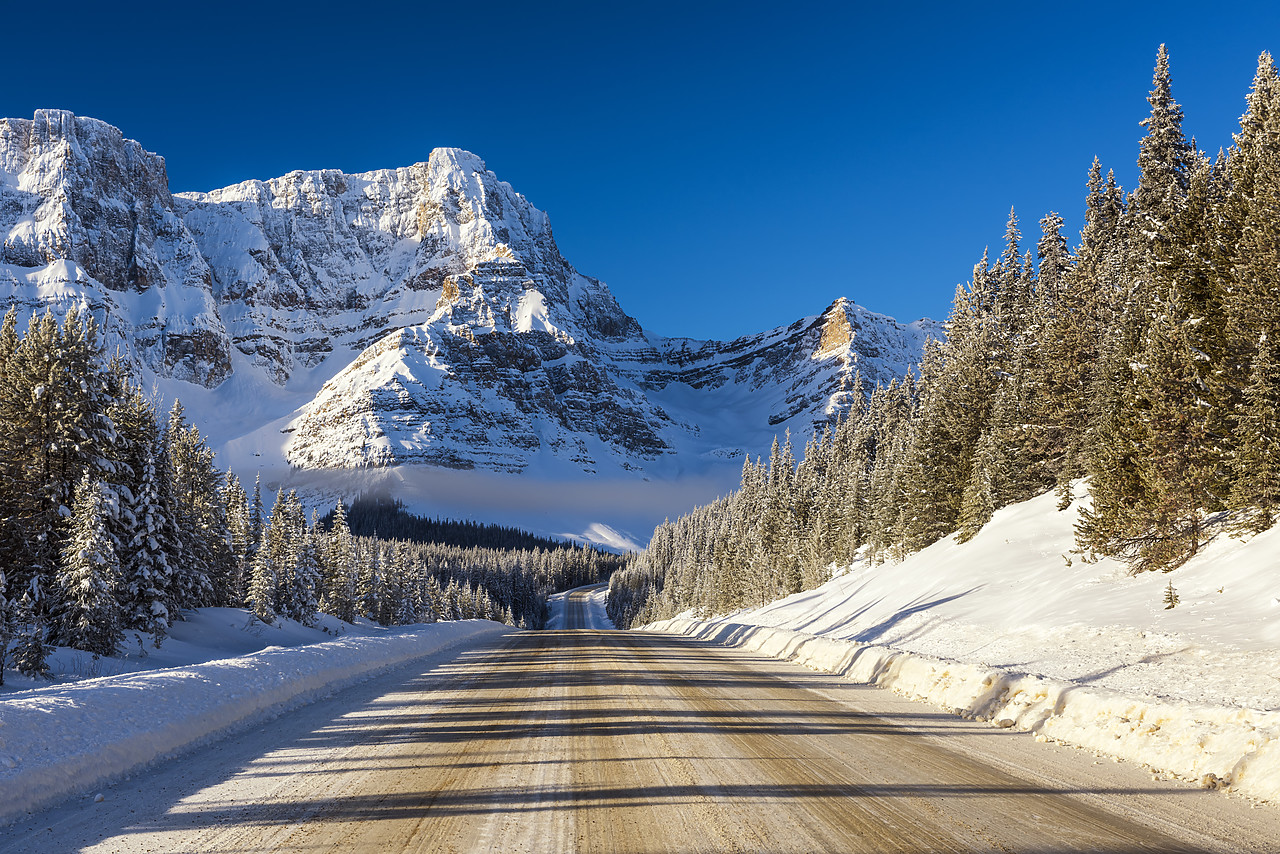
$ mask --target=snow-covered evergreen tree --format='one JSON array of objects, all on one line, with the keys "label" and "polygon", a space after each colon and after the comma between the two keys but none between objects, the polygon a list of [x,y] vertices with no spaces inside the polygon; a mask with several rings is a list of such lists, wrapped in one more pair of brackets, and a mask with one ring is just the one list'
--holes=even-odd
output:
[{"label": "snow-covered evergreen tree", "polygon": [[105,524],[102,486],[86,473],[76,490],[70,535],[65,542],[58,580],[60,591],[59,604],[54,615],[57,643],[101,655],[114,654],[122,636],[120,607],[116,597],[120,581],[117,556]]},{"label": "snow-covered evergreen tree", "polygon": [[232,563],[230,572],[226,580],[227,589],[223,598],[233,606],[241,606],[246,602],[256,548],[256,533],[253,529],[249,500],[239,480],[232,472],[228,472],[222,490],[223,500],[226,516],[226,535]]},{"label": "snow-covered evergreen tree", "polygon": [[157,648],[166,636],[170,621],[168,606],[174,574],[163,546],[166,528],[157,461],[153,453],[144,456],[136,506],[136,523],[133,536],[123,554],[121,564],[123,623],[126,627],[149,632]]},{"label": "snow-covered evergreen tree", "polygon": [[321,609],[347,622],[353,622],[358,614],[358,598],[359,578],[351,532],[347,523],[344,505],[340,501],[335,510],[334,517],[321,549]]},{"label": "snow-covered evergreen tree", "polygon": [[39,605],[43,597],[39,588],[38,580],[33,578],[28,588],[22,595],[13,611],[14,636],[11,657],[13,668],[24,676],[35,678],[47,678],[50,670],[47,660],[52,648],[48,641],[47,625]]}]

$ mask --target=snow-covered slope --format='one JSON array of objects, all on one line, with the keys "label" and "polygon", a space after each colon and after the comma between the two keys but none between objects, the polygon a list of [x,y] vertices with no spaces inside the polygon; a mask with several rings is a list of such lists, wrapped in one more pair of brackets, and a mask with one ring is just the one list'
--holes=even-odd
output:
[{"label": "snow-covered slope", "polygon": [[[1280,802],[1280,602],[1280,581],[1273,572],[1280,528],[1243,542],[1222,534],[1177,571],[1130,576],[1117,561],[1082,562],[1074,552],[1073,529],[1084,497],[1060,512],[1051,493],[1001,510],[969,543],[942,540],[899,563],[854,563],[821,588],[703,624],[680,621],[664,626],[789,657],[799,655],[812,666],[838,671],[1007,726],[1136,761],[1211,785],[1227,784]],[[1171,583],[1181,601],[1166,610],[1163,595]]]},{"label": "snow-covered slope", "polygon": [[331,170],[292,173],[269,181],[249,181],[209,193],[170,194],[163,160],[101,121],[43,109],[32,120],[0,119],[0,298],[32,310],[79,301],[93,310],[108,330],[108,345],[131,355],[169,396],[180,396],[230,464],[292,471],[402,466],[575,476],[607,474],[632,478],[685,476],[765,449],[773,436],[788,428],[802,435],[846,406],[851,395],[901,375],[919,359],[924,338],[942,334],[931,320],[906,326],[840,299],[819,315],[733,342],[669,339],[647,333],[623,311],[604,284],[576,271],[556,247],[548,218],[468,151],[439,148],[415,166],[351,175]]}]

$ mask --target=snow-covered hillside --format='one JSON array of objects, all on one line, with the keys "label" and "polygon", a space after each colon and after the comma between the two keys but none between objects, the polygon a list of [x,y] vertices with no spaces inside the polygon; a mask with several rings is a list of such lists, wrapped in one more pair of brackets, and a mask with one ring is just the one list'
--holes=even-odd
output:
[{"label": "snow-covered hillside", "polygon": [[[898,563],[854,563],[823,586],[757,609],[730,614],[707,623],[675,621],[660,625],[802,659],[816,667],[839,670],[951,708],[1209,783],[1232,784],[1247,792],[1280,800],[1280,580],[1273,571],[1280,535],[1276,528],[1242,543],[1223,533],[1175,572],[1129,575],[1121,564],[1108,559],[1086,564],[1074,553],[1073,529],[1083,498],[1060,512],[1052,492],[1004,509],[967,544],[948,537]],[[1175,608],[1166,608],[1165,596],[1170,583],[1179,598]]]},{"label": "snow-covered hillside", "polygon": [[[421,469],[507,473],[554,482],[580,482],[595,475],[625,481],[707,479],[691,500],[707,500],[726,487],[745,453],[760,454],[786,428],[802,436],[867,388],[900,376],[919,359],[924,339],[943,334],[932,320],[905,325],[841,299],[816,316],[730,342],[670,339],[648,333],[624,312],[602,282],[578,272],[558,251],[548,218],[468,151],[438,148],[421,164],[354,175],[331,170],[296,172],[268,181],[249,181],[209,193],[170,193],[164,161],[104,122],[44,109],[32,119],[0,119],[0,300],[32,311],[78,303],[90,308],[106,328],[108,348],[126,353],[169,397],[179,397],[221,454],[220,463],[244,472],[260,469],[273,484],[308,487],[318,480],[349,494],[354,478],[313,473],[398,468],[410,484],[425,480]],[[692,501],[631,513],[592,512],[570,526],[632,526],[634,535]]]}]

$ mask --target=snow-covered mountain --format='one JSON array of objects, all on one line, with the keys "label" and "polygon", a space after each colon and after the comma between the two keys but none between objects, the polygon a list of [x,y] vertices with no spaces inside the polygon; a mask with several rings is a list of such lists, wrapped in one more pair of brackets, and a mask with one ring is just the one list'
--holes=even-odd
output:
[{"label": "snow-covered mountain", "polygon": [[906,326],[841,299],[816,316],[729,343],[666,338],[648,333],[623,311],[604,284],[575,270],[558,251],[547,217],[467,151],[437,148],[423,164],[353,175],[331,170],[296,172],[268,181],[250,181],[209,193],[170,193],[164,161],[104,122],[44,109],[30,119],[0,119],[0,299],[29,309],[83,302],[105,323],[109,344],[130,355],[169,394],[178,395],[224,451],[309,470],[417,465],[502,472],[622,473],[668,477],[698,469],[697,460],[725,460],[761,450],[786,428],[801,435],[847,406],[852,394],[903,374],[941,325],[925,320]]}]

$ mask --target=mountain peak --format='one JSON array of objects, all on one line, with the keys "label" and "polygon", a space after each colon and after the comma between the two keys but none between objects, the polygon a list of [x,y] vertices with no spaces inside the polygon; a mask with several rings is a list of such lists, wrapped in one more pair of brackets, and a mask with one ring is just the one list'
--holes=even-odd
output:
[{"label": "mountain peak", "polygon": [[472,172],[484,174],[488,171],[485,162],[477,155],[464,149],[453,147],[441,147],[433,150],[429,157],[428,164],[432,170],[447,171],[456,171],[469,176]]},{"label": "mountain peak", "polygon": [[730,342],[673,340],[647,334],[622,310],[605,284],[579,273],[559,254],[547,216],[462,148],[437,148],[425,164],[349,175],[336,170],[297,171],[266,181],[248,181],[208,193],[169,194],[163,160],[104,123],[53,109],[28,120],[0,120],[0,229],[9,236],[0,250],[0,293],[28,310],[74,302],[93,311],[137,364],[186,400],[198,392],[177,381],[204,386],[208,409],[256,413],[223,421],[224,441],[298,467],[360,467],[411,464],[517,472],[550,465],[586,471],[681,471],[690,459],[762,450],[777,429],[806,429],[846,407],[855,371],[871,384],[897,377],[919,358],[918,332],[840,298],[821,315]]}]

